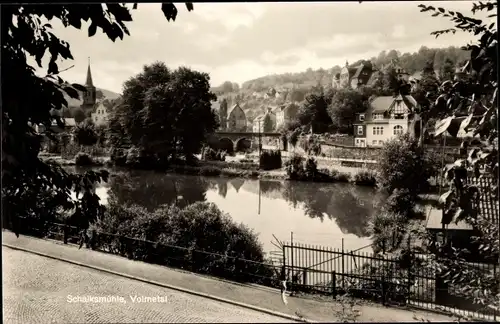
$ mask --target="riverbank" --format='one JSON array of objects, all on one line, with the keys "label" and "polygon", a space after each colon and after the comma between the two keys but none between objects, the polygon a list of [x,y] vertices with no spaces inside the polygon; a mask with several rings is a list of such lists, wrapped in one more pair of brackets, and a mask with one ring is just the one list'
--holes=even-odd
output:
[{"label": "riverbank", "polygon": [[[180,165],[173,165],[163,170],[168,173],[174,173],[186,175],[223,177],[232,178],[259,179],[272,180],[291,180],[288,175],[284,167],[276,170],[261,170],[258,165],[254,160],[244,159],[232,159],[229,161],[198,161],[196,166]],[[318,170],[322,175],[313,179],[302,179],[297,181],[312,182],[335,183],[340,182],[373,187],[375,184],[374,178],[365,181],[366,177],[374,174],[367,169],[341,166],[336,164],[323,162],[318,165]],[[78,166],[74,160],[65,159],[60,156],[45,154],[40,156],[45,161],[54,161],[63,166]],[[92,157],[92,164],[84,165],[87,167],[99,167],[103,166],[112,167],[113,165],[109,157]]]}]

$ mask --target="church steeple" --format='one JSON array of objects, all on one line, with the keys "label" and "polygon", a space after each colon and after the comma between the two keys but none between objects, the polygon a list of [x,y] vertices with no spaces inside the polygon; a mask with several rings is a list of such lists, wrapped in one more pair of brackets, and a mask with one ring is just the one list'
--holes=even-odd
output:
[{"label": "church steeple", "polygon": [[81,108],[85,111],[91,111],[94,109],[96,102],[96,88],[93,83],[91,72],[90,61],[90,56],[88,65],[86,81],[85,85],[86,89],[85,93],[83,95],[83,102],[81,106]]},{"label": "church steeple", "polygon": [[88,59],[88,68],[87,73],[86,84],[84,84],[88,87],[92,87],[94,86],[93,83],[91,71],[90,62],[90,56]]}]

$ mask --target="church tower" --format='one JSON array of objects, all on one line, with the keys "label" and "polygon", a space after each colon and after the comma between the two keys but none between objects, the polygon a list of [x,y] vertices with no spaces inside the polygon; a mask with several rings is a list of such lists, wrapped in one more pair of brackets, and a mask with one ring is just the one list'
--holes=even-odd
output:
[{"label": "church tower", "polygon": [[96,103],[96,89],[93,83],[90,64],[90,57],[88,67],[86,81],[85,86],[86,90],[84,94],[83,95],[83,102],[81,108],[85,111],[92,111]]}]

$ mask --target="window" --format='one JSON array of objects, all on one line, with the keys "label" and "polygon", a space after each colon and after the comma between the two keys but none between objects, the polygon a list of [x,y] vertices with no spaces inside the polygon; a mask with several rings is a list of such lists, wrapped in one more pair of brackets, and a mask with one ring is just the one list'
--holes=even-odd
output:
[{"label": "window", "polygon": [[373,135],[383,135],[383,127],[375,126],[377,127],[373,127]]},{"label": "window", "polygon": [[378,120],[383,119],[383,114],[377,113],[373,114],[372,115],[372,119],[374,120]]},{"label": "window", "polygon": [[363,122],[365,119],[365,115],[364,114],[360,114],[359,117],[359,121]]},{"label": "window", "polygon": [[378,141],[379,145],[382,145],[384,143],[382,142],[384,141],[380,140]]},{"label": "window", "polygon": [[395,127],[394,125],[393,134],[395,135],[399,135],[403,134],[403,127],[400,125],[396,125]]},{"label": "window", "polygon": [[378,144],[377,143],[377,140],[373,140],[372,143],[374,145]]},{"label": "window", "polygon": [[359,135],[363,135],[363,126],[357,126],[357,134]]}]

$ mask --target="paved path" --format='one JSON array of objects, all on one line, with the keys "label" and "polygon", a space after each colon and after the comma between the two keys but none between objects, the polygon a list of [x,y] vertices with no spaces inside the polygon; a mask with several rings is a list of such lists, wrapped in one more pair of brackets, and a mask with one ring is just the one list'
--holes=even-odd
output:
[{"label": "paved path", "polygon": [[[5,323],[90,323],[171,322],[195,323],[238,322],[287,322],[285,319],[177,291],[139,282],[113,275],[25,252],[3,247],[3,306]],[[88,296],[106,298],[108,300],[93,302],[78,301],[77,298],[88,298]],[[140,302],[139,299],[156,297],[156,301],[151,299]]]},{"label": "paved path", "polygon": [[[192,273],[137,261],[133,261],[117,256],[90,250],[83,248],[79,250],[75,245],[65,245],[61,243],[52,241],[23,236],[17,238],[10,232],[4,231],[2,237],[2,243],[21,248],[80,263],[105,269],[148,280],[226,299],[294,316],[300,315],[307,319],[314,321],[329,322],[342,320],[335,315],[342,307],[339,303],[319,301],[302,298],[288,297],[288,305],[283,304],[278,290],[259,286],[243,285]],[[361,305],[361,316],[356,320],[367,322],[415,322],[414,315],[433,321],[454,321],[451,317],[423,311],[410,311],[403,309],[384,307],[380,305]],[[134,281],[126,279],[131,283]]]}]

